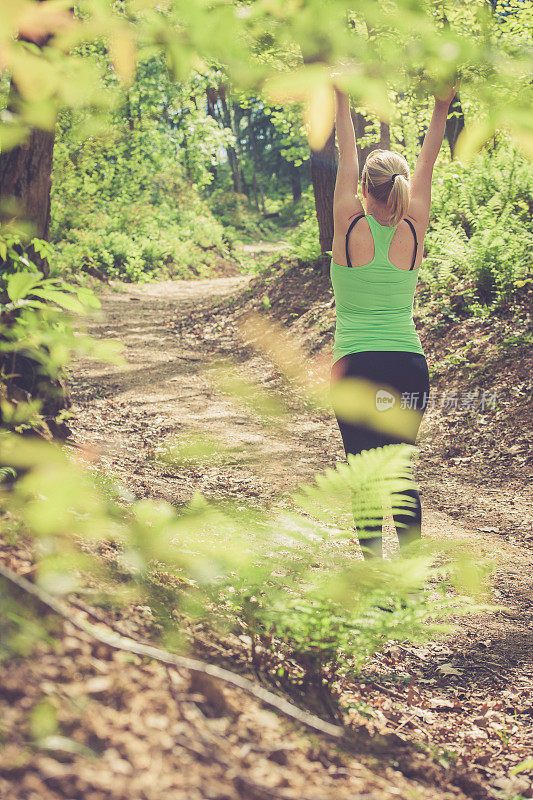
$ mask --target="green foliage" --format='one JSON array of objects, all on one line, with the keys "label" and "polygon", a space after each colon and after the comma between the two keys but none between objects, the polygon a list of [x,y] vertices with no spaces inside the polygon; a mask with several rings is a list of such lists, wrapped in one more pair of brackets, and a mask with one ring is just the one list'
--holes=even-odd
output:
[{"label": "green foliage", "polygon": [[52,248],[49,242],[36,238],[32,238],[28,244],[24,244],[21,238],[20,234],[14,233],[4,230],[0,236],[0,281],[4,282],[5,276],[17,272],[22,272],[26,271],[37,272],[38,268],[34,260],[35,256],[47,260],[52,256]]},{"label": "green foliage", "polygon": [[88,289],[51,278],[42,278],[41,273],[27,272],[17,272],[6,277],[5,282],[5,291],[9,301],[0,305],[0,313],[12,315],[12,312],[22,309],[47,309],[51,304],[72,312],[83,313],[88,307],[99,308],[100,303],[93,293]]},{"label": "green foliage", "polygon": [[21,598],[13,593],[13,588],[0,576],[0,665],[15,654],[22,657],[30,656],[38,642],[43,639],[48,639],[49,620],[42,617],[31,603],[21,602]]},{"label": "green foliage", "polygon": [[289,238],[289,246],[298,257],[304,260],[312,260],[320,257],[321,253],[318,237],[318,226],[316,218],[313,212],[309,212],[305,219],[294,229]]},{"label": "green foliage", "polygon": [[[65,368],[74,353],[84,352],[98,358],[112,358],[116,356],[116,343],[99,342],[75,331],[71,314],[86,314],[100,307],[99,299],[86,287],[64,281],[57,277],[43,277],[35,262],[37,258],[51,258],[52,252],[50,245],[35,239],[25,244],[20,238],[8,237],[4,269],[0,274],[0,419],[4,427],[20,432],[30,430],[43,431],[43,414],[55,416],[61,410],[63,389],[61,382],[65,374]],[[7,466],[0,474],[2,480],[11,477]]]},{"label": "green foliage", "polygon": [[495,147],[480,154],[466,167],[461,162],[455,161],[440,169],[435,177],[432,204],[432,220],[426,239],[427,256],[420,276],[435,290],[444,287],[452,288],[459,280],[471,280],[473,289],[471,303],[478,302],[487,305],[502,305],[521,290],[533,270],[533,226],[531,222],[533,207],[533,168],[509,143],[503,141]]},{"label": "green foliage", "polygon": [[[248,531],[248,550],[256,556],[246,571],[235,570],[227,578],[221,577],[221,594],[209,595],[216,614],[236,633],[243,632],[251,637],[253,652],[259,647],[280,659],[280,653],[297,668],[283,679],[301,685],[316,681],[326,681],[327,669],[353,669],[390,639],[420,640],[435,634],[441,627],[427,624],[432,617],[446,615],[448,606],[457,608],[457,603],[445,598],[445,583],[441,584],[442,598],[432,597],[427,587],[428,577],[448,572],[448,580],[454,572],[451,562],[437,571],[432,565],[435,557],[430,548],[389,563],[354,561],[350,552],[354,512],[357,528],[363,529],[381,515],[383,504],[407,510],[407,501],[396,493],[408,485],[408,464],[411,447],[390,446],[379,450],[367,451],[317,477],[315,484],[303,487],[294,497],[294,504],[301,511],[286,512],[271,522],[264,520],[265,531]],[[453,580],[459,581],[458,559]]]},{"label": "green foliage", "polygon": [[[38,547],[37,582],[56,595],[75,590],[83,574],[93,573],[107,597],[149,604],[172,638],[176,620],[184,615],[210,620],[212,625],[248,635],[266,650],[281,652],[297,667],[287,679],[297,685],[324,680],[326,668],[351,669],[390,639],[424,639],[443,627],[427,624],[436,614],[442,619],[448,611],[464,607],[464,600],[443,596],[447,583],[442,583],[442,599],[430,597],[426,584],[430,577],[447,575],[463,591],[476,589],[477,567],[468,575],[460,558],[449,558],[436,569],[431,547],[397,561],[368,564],[354,561],[348,551],[353,530],[350,522],[354,496],[360,524],[378,515],[384,502],[395,508],[407,508],[398,493],[406,484],[411,447],[402,444],[359,455],[295,495],[292,510],[267,512],[230,504],[213,505],[197,495],[179,512],[168,503],[139,500],[125,505],[112,490],[76,465],[69,453],[47,443],[28,440],[0,432],[0,463],[25,472],[2,499],[3,508],[19,519],[26,532],[47,546]],[[90,553],[104,540],[115,542],[117,576],[109,564]]]},{"label": "green foliage", "polygon": [[309,150],[302,113],[301,105],[293,105],[265,107],[265,114],[269,117],[273,127],[279,136],[280,152],[282,157],[297,168],[309,159]]},{"label": "green foliage", "polygon": [[[294,110],[266,107],[260,97],[228,92],[225,85],[228,78],[217,69],[205,69],[180,86],[171,81],[161,56],[141,61],[134,81],[117,111],[109,114],[107,130],[98,137],[80,140],[79,128],[86,114],[65,111],[60,117],[54,156],[51,235],[56,247],[58,268],[62,271],[96,268],[111,277],[135,281],[162,277],[206,275],[239,239],[272,238],[285,221],[274,219],[285,208],[290,166],[298,155],[284,150],[287,143],[269,115],[275,112],[278,128],[283,114],[292,119]],[[300,130],[298,162],[308,157],[308,148]],[[242,193],[234,189],[233,180],[242,182]]]},{"label": "green foliage", "polygon": [[[59,109],[89,110],[79,121],[78,132],[85,137],[100,129],[104,114],[121,105],[133,125],[139,108],[145,103],[154,119],[164,118],[194,139],[189,167],[200,184],[206,178],[205,161],[221,134],[206,116],[195,120],[197,91],[185,95],[193,69],[202,63],[215,81],[220,71],[242,94],[265,90],[268,100],[258,117],[271,116],[270,127],[277,125],[276,113],[283,102],[296,102],[319,140],[331,131],[332,111],[324,101],[330,84],[329,73],[341,62],[347,64],[345,79],[358,107],[388,120],[394,115],[395,99],[390,90],[404,94],[414,89],[421,95],[440,89],[460,74],[462,100],[477,111],[467,134],[466,151],[490,138],[495,129],[508,129],[521,148],[531,154],[531,9],[527,2],[504,0],[489,4],[484,0],[439,4],[406,0],[358,4],[355,10],[343,0],[318,5],[314,0],[280,6],[268,0],[258,0],[244,9],[222,2],[207,6],[198,0],[184,6],[132,4],[125,5],[95,0],[82,0],[75,16],[66,9],[50,21],[50,39],[43,49],[17,38],[19,26],[40,28],[39,3],[5,8],[0,15],[0,42],[6,72],[15,74],[20,97],[0,125],[0,146],[6,148],[22,142],[33,125],[52,129]],[[280,121],[286,136],[282,157],[295,164],[300,160],[301,130],[297,111]],[[168,79],[153,63],[166,64],[172,78],[185,89],[168,93]],[[239,144],[238,121],[225,125]],[[207,88],[200,80],[198,90]]]},{"label": "green foliage", "polygon": [[288,238],[289,249],[298,257],[304,260],[312,260],[321,256],[321,249],[319,243],[319,232],[314,203],[314,197],[311,187],[305,192],[303,193],[300,205],[300,212],[301,218],[291,233]]},{"label": "green foliage", "polygon": [[[108,275],[136,281],[162,276],[205,274],[240,236],[273,235],[274,229],[259,214],[279,212],[280,196],[309,183],[307,133],[322,141],[331,131],[332,116],[330,68],[344,61],[343,79],[368,123],[361,145],[376,141],[380,118],[390,122],[391,144],[413,161],[429,118],[428,94],[459,75],[461,103],[467,121],[466,154],[485,142],[495,130],[507,130],[522,150],[531,153],[530,7],[517,0],[488,4],[482,0],[443,5],[405,1],[359,5],[355,11],[342,1],[323,8],[307,1],[278,11],[266,0],[259,0],[243,11],[220,3],[208,8],[194,0],[186,12],[169,7],[141,8],[84,0],[75,16],[66,11],[54,18],[48,47],[40,49],[16,38],[21,10],[3,11],[0,41],[7,71],[15,75],[18,95],[0,122],[0,149],[18,144],[33,126],[52,128],[60,112],[55,158],[52,234],[61,271],[95,267]],[[503,230],[488,241],[473,239],[471,257],[480,294],[486,299],[500,297],[514,278],[513,261],[522,259],[524,247],[513,250],[497,276],[495,265],[501,263],[510,242]],[[318,254],[310,215],[295,234],[294,246],[303,258]],[[39,24],[38,2],[29,5],[23,16],[24,25]],[[218,187],[211,203],[216,219],[199,196],[214,184]],[[1,105],[8,107],[9,81],[3,80]],[[220,46],[221,31],[233,38]],[[233,191],[249,199],[229,200]],[[258,214],[249,214],[252,201]]]},{"label": "green foliage", "polygon": [[228,250],[223,227],[214,217],[188,176],[184,165],[177,163],[181,133],[174,134],[148,119],[142,129],[122,130],[116,123],[108,142],[89,140],[81,144],[72,137],[71,121],[65,119],[55,148],[52,202],[51,240],[55,243],[58,270],[69,272],[93,266],[110,277],[133,281],[144,280],[156,277],[183,277],[203,274]]},{"label": "green foliage", "polygon": [[279,230],[279,226],[269,219],[265,219],[263,215],[251,206],[250,202],[246,195],[237,193],[226,187],[217,185],[209,195],[207,202],[214,217],[223,227],[223,234],[224,240],[233,245],[240,241],[252,241],[262,238],[270,239]]}]

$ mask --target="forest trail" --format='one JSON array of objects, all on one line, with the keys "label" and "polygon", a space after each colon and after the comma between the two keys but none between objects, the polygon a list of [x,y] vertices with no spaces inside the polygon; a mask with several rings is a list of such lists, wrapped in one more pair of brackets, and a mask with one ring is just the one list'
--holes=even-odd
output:
[{"label": "forest trail", "polygon": [[[217,330],[216,322],[199,337],[195,329],[186,337],[175,331],[178,323],[183,325],[190,313],[210,306],[244,288],[249,280],[245,275],[194,281],[168,281],[145,284],[117,284],[116,290],[101,294],[102,312],[89,324],[89,332],[97,338],[120,339],[127,368],[78,358],[71,370],[75,438],[78,443],[94,449],[109,472],[124,481],[136,494],[163,497],[174,504],[186,501],[195,489],[212,498],[240,495],[267,500],[291,489],[344,458],[340,436],[332,413],[329,418],[304,408],[296,409],[297,399],[293,402],[290,430],[280,433],[261,424],[245,407],[217,390],[208,373],[216,357],[232,360],[241,375],[263,387],[274,383],[277,368],[257,353],[243,353],[243,340],[236,341],[231,330]],[[176,437],[185,442],[196,434],[210,436],[242,449],[243,458],[221,468],[202,465],[202,469],[181,467],[172,475],[153,462],[155,447]],[[427,535],[464,538],[499,562],[508,563],[521,570],[532,563],[531,554],[488,530],[481,533],[424,504],[424,528]],[[424,473],[418,476],[424,496]]]},{"label": "forest trail", "polygon": [[[209,498],[238,497],[257,503],[278,502],[282,495],[344,457],[335,418],[311,411],[292,401],[290,426],[283,429],[266,428],[257,417],[218,390],[209,377],[213,357],[232,359],[240,375],[264,388],[280,385],[275,366],[234,338],[236,332],[212,320],[202,329],[187,326],[188,317],[245,288],[248,278],[240,276],[195,281],[171,281],[140,285],[119,285],[102,293],[102,311],[89,325],[89,332],[98,338],[121,339],[128,366],[103,365],[81,357],[72,364],[70,379],[74,416],[71,423],[74,439],[105,472],[117,478],[137,496],[161,497],[175,504],[187,501],[196,489]],[[379,675],[382,688],[390,672],[409,678],[423,707],[436,692],[443,701],[443,710],[412,715],[417,703],[405,685],[400,688],[395,706],[410,716],[404,730],[413,738],[459,753],[475,749],[480,759],[474,768],[489,781],[503,773],[523,759],[533,744],[531,694],[533,557],[531,551],[489,530],[483,532],[427,503],[423,472],[419,472],[426,535],[466,540],[474,551],[486,553],[496,564],[493,601],[502,607],[465,619],[450,639],[421,647],[392,648],[390,652],[373,660],[370,673]],[[188,464],[170,468],[153,460],[154,450],[165,441],[177,436],[183,441],[194,440],[195,434],[207,434],[232,445],[244,457],[207,466]],[[359,698],[376,709],[375,726],[387,725],[389,696],[373,686],[370,678],[366,687],[347,687],[347,696]],[[388,554],[396,547],[391,525],[385,527],[385,547]],[[499,788],[526,791],[519,777]],[[483,487],[464,487],[474,505]]]}]

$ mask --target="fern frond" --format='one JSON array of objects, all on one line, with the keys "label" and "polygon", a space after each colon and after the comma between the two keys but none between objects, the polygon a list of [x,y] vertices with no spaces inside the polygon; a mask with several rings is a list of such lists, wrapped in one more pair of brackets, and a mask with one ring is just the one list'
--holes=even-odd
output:
[{"label": "fern frond", "polygon": [[348,456],[348,463],[340,463],[315,477],[315,484],[301,486],[294,499],[299,508],[316,519],[326,523],[344,527],[343,523],[348,519],[348,526],[366,528],[380,522],[385,511],[390,508],[393,514],[410,512],[414,504],[412,499],[402,493],[414,487],[410,460],[415,448],[407,444],[394,444]]},{"label": "fern frond", "polygon": [[15,469],[9,466],[0,466],[0,484],[6,480],[16,478],[17,474]]}]

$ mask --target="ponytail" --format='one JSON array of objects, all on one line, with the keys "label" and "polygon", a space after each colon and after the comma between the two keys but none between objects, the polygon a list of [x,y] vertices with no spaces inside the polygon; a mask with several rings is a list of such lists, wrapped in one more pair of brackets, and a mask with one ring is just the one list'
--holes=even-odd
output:
[{"label": "ponytail", "polygon": [[409,167],[404,157],[397,153],[390,151],[376,149],[370,153],[365,163],[362,176],[362,180],[367,192],[377,200],[386,204],[389,214],[389,221],[392,226],[396,226],[407,213],[410,199],[410,174]]},{"label": "ponytail", "polygon": [[387,207],[390,211],[390,217],[391,225],[395,227],[408,211],[410,196],[409,184],[408,179],[401,173],[396,175],[392,180],[392,186],[387,199]]}]

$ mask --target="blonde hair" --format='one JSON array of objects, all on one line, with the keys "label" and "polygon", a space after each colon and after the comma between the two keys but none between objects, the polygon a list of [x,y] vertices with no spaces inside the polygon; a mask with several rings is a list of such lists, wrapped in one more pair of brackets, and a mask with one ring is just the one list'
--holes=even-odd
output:
[{"label": "blonde hair", "polygon": [[366,187],[366,192],[377,200],[385,203],[390,213],[390,221],[392,226],[397,225],[407,212],[409,206],[410,192],[410,171],[406,159],[397,153],[388,150],[376,149],[371,152],[367,158],[362,173],[362,184]]}]

